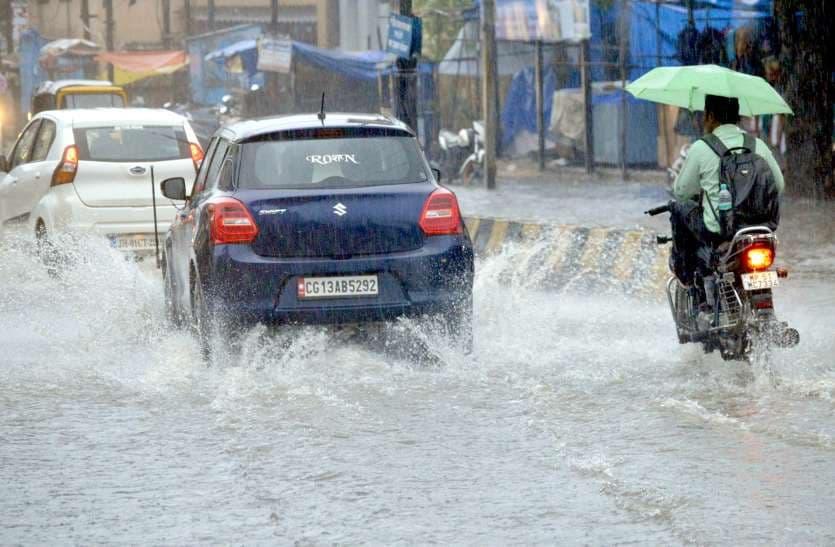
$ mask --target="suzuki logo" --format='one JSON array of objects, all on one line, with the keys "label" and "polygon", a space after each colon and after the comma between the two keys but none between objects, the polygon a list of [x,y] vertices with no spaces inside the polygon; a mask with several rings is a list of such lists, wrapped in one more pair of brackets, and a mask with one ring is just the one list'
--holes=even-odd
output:
[{"label": "suzuki logo", "polygon": [[341,217],[347,214],[347,208],[344,204],[340,203],[337,203],[333,208],[334,214]]}]

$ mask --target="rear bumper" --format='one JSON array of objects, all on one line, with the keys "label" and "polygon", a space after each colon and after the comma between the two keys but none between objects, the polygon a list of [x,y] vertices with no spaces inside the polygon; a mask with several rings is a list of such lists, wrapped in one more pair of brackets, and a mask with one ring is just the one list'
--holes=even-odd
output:
[{"label": "rear bumper", "polygon": [[[461,236],[439,236],[427,238],[424,247],[414,251],[377,256],[368,256],[345,259],[280,259],[256,255],[248,245],[223,245],[214,248],[203,276],[204,286],[217,312],[241,323],[349,324],[391,320],[396,318],[448,312],[470,304],[473,284],[473,252],[469,241]],[[298,278],[308,276],[320,277],[377,274],[380,294],[373,297],[358,297],[305,300],[299,298],[297,292]]]},{"label": "rear bumper", "polygon": [[[49,234],[71,233],[78,236],[95,235],[111,239],[126,236],[141,236],[153,241],[154,233],[154,207],[90,207],[81,202],[71,184],[54,187],[50,192],[39,204],[32,216],[31,222],[43,221]],[[169,202],[157,204],[157,230],[161,243],[177,210]],[[138,253],[153,253],[152,249]]]}]

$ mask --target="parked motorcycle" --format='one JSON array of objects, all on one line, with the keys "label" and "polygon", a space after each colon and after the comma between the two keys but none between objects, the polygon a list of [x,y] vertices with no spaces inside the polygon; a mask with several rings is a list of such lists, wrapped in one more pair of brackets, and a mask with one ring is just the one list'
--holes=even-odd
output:
[{"label": "parked motorcycle", "polygon": [[[731,241],[723,243],[717,247],[706,246],[699,250],[698,255],[702,268],[696,275],[693,287],[686,287],[674,276],[670,277],[666,286],[667,296],[680,343],[700,343],[706,353],[718,350],[723,360],[736,360],[752,362],[757,355],[767,355],[771,347],[789,348],[798,345],[800,337],[798,331],[777,319],[774,309],[772,292],[789,273],[784,269],[774,267],[778,239],[769,227],[753,226],[738,230]],[[652,216],[671,211],[674,201],[645,212]],[[659,244],[670,243],[672,238],[660,236],[656,239]]]},{"label": "parked motorcycle", "polygon": [[439,145],[441,150],[440,167],[443,177],[448,180],[460,179],[465,185],[480,178],[483,170],[485,151],[484,147],[485,129],[483,122],[474,120],[472,128],[462,129],[457,133],[442,128],[439,133]]}]

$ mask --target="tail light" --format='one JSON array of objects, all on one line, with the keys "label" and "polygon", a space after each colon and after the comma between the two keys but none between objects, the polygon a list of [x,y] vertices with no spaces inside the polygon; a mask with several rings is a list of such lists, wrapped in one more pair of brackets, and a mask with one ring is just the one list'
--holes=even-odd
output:
[{"label": "tail light", "polygon": [[194,164],[196,171],[199,171],[200,166],[204,158],[204,152],[198,143],[189,143],[189,148],[190,154]]},{"label": "tail light", "polygon": [[743,252],[743,263],[746,270],[751,271],[759,271],[767,269],[773,264],[774,258],[774,249],[768,246],[756,245],[746,248]]},{"label": "tail light", "polygon": [[243,203],[236,199],[230,198],[219,198],[209,203],[207,209],[209,217],[210,236],[214,244],[227,244],[250,243],[258,236],[258,229],[252,216]]},{"label": "tail light", "polygon": [[457,199],[451,191],[440,187],[428,197],[424,205],[419,224],[423,232],[427,235],[451,235],[463,233],[463,227]]},{"label": "tail light", "polygon": [[78,153],[76,145],[70,145],[65,148],[62,158],[55,170],[52,178],[51,185],[53,186],[74,182],[78,167]]}]

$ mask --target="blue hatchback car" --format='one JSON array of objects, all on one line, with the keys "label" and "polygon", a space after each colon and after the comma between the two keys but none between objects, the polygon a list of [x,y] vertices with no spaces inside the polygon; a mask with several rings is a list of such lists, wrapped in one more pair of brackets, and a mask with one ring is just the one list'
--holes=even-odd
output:
[{"label": "blue hatchback car", "polygon": [[361,114],[310,114],[239,122],[220,129],[211,141],[189,196],[182,177],[162,181],[162,193],[171,200],[186,200],[165,238],[162,259],[166,305],[171,321],[193,324],[205,354],[209,354],[213,340],[230,338],[239,328],[257,324],[357,324],[391,320],[404,316],[438,315],[466,348],[472,344],[472,291],[474,268],[473,249],[454,194],[440,185],[424,156],[413,132],[402,123],[384,116]]}]

